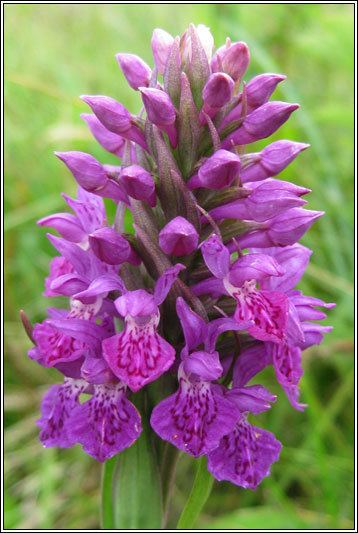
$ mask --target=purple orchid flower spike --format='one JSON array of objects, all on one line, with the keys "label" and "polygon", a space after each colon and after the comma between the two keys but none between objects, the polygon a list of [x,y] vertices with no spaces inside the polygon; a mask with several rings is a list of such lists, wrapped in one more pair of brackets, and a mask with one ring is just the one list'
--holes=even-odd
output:
[{"label": "purple orchid flower spike", "polygon": [[[162,29],[154,29],[151,41],[154,65],[131,53],[117,53],[116,60],[130,88],[140,94],[143,105],[136,115],[112,97],[101,95],[81,96],[93,112],[80,115],[101,147],[121,161],[101,163],[90,154],[77,151],[55,152],[79,185],[76,199],[63,194],[67,209],[41,218],[38,226],[54,229],[59,235],[46,235],[59,254],[51,260],[44,296],[67,298],[67,306],[48,308],[47,316],[33,326],[24,311],[19,314],[32,346],[28,353],[33,362],[62,374],[64,382],[50,388],[43,401],[39,437],[44,446],[68,447],[80,444],[85,452],[102,463],[131,446],[141,434],[143,416],[144,435],[138,445],[147,454],[155,443],[155,453],[163,466],[160,475],[169,479],[168,462],[152,433],[194,457],[207,456],[208,468],[215,478],[254,490],[269,473],[272,464],[279,459],[281,445],[273,434],[250,423],[248,417],[265,412],[277,398],[259,383],[259,373],[269,366],[292,407],[300,411],[306,408],[300,397],[303,351],[320,342],[332,328],[321,323],[334,305],[296,290],[308,265],[312,251],[297,242],[324,212],[303,209],[310,189],[282,180],[280,174],[309,145],[284,139],[266,142],[257,151],[251,145],[274,134],[300,106],[270,99],[285,75],[265,72],[245,81],[250,55],[247,43],[230,41],[215,50],[213,36],[207,26],[191,24],[181,36],[173,37]],[[130,485],[138,479],[133,463],[133,477],[126,480]],[[114,210],[106,213],[107,199]]]},{"label": "purple orchid flower spike", "polygon": [[126,384],[134,392],[139,390],[145,385],[156,379],[172,366],[175,356],[175,349],[157,333],[157,327],[159,323],[160,315],[158,306],[163,302],[180,271],[185,267],[179,264],[169,269],[160,277],[156,285],[153,295],[144,290],[127,291],[114,302],[119,315],[123,317],[125,322],[125,328],[123,332],[103,341],[103,355],[113,373]]}]

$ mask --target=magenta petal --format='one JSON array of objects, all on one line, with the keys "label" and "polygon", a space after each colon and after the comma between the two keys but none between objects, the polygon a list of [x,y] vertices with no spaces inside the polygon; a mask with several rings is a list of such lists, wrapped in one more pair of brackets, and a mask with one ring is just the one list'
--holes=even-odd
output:
[{"label": "magenta petal", "polygon": [[69,207],[73,210],[80,221],[83,228],[89,233],[104,225],[106,220],[106,213],[103,200],[95,194],[87,191],[80,187],[78,187],[77,195],[77,199],[73,199],[65,194],[62,195]]},{"label": "magenta petal", "polygon": [[[62,362],[68,362],[76,360],[83,356],[87,352],[89,348],[87,344],[83,340],[79,340],[59,330],[56,326],[51,324],[50,321],[45,321],[41,324],[36,324],[33,331],[33,336],[36,343],[36,350],[32,350],[29,354],[31,358],[36,359],[42,366],[51,367]],[[62,322],[59,319],[57,322]],[[62,320],[64,322],[67,320]]]},{"label": "magenta petal", "polygon": [[242,288],[234,290],[232,294],[237,301],[237,306],[234,317],[239,322],[246,322],[250,320],[254,320],[254,325],[248,328],[249,333],[255,338],[259,340],[266,341],[283,342],[285,336],[285,332],[288,316],[288,297],[283,293],[271,291],[259,291],[251,287],[251,282],[245,282]]},{"label": "magenta petal", "polygon": [[78,293],[74,295],[75,298],[81,301],[85,299],[107,294],[109,291],[116,290],[123,292],[127,291],[126,290],[123,282],[119,276],[115,275],[107,274],[109,275],[104,275],[97,278],[89,285],[87,289]]},{"label": "magenta petal", "polygon": [[245,418],[242,418],[231,433],[223,437],[218,448],[208,454],[208,469],[218,481],[226,480],[244,488],[255,489],[260,484],[264,477],[270,475],[270,468],[273,463],[278,460],[282,446],[272,433],[251,425],[247,422]]},{"label": "magenta petal", "polygon": [[241,351],[234,368],[233,375],[233,383],[234,387],[241,388],[245,386],[252,378],[272,362],[271,356],[267,353],[266,344],[259,342]]},{"label": "magenta petal", "polygon": [[233,388],[228,391],[227,396],[236,403],[241,412],[249,412],[256,414],[266,411],[271,408],[271,402],[275,402],[277,398],[276,396],[270,393],[270,391],[261,385],[252,385],[241,388]]},{"label": "magenta petal", "polygon": [[301,364],[301,348],[294,346],[292,346],[287,343],[280,345],[272,343],[267,343],[267,351],[271,354],[277,380],[284,390],[292,406],[296,409],[302,411],[306,406],[305,404],[299,403],[299,383],[303,374],[303,370]]},{"label": "magenta petal", "polygon": [[186,268],[185,266],[180,263],[178,263],[172,267],[168,268],[159,278],[156,283],[154,294],[154,299],[157,305],[160,305],[165,299],[171,288],[173,284],[176,280],[180,272]]},{"label": "magenta petal", "polygon": [[163,439],[168,441],[178,448],[196,457],[207,453],[217,447],[221,438],[232,430],[238,418],[238,413],[233,403],[225,398],[219,386],[213,386],[203,381],[192,383],[182,377],[178,391],[161,402],[154,408],[151,418],[151,425],[157,434]]},{"label": "magenta petal", "polygon": [[48,390],[43,399],[41,407],[42,417],[36,422],[40,429],[40,440],[45,447],[57,447],[67,448],[73,446],[76,442],[69,433],[69,418],[75,408],[78,404],[79,395],[85,390],[87,383],[82,380],[74,380],[66,377],[63,385],[54,385]]},{"label": "magenta petal", "polygon": [[48,275],[45,280],[45,288],[44,295],[48,297],[57,296],[57,293],[51,289],[52,282],[62,275],[73,273],[73,266],[65,257],[57,256],[51,260],[50,265],[50,271]]},{"label": "magenta petal", "polygon": [[201,251],[206,265],[213,275],[217,278],[222,279],[228,274],[230,266],[230,255],[229,251],[222,241],[222,239],[217,234],[212,234],[209,238],[204,241],[201,246]]},{"label": "magenta petal", "polygon": [[83,446],[84,451],[102,463],[133,444],[141,432],[141,424],[140,415],[132,403],[127,400],[123,383],[113,385],[95,385],[92,398],[74,409],[70,420],[71,428],[69,432],[72,439]]},{"label": "magenta petal", "polygon": [[206,324],[204,320],[192,310],[182,298],[178,296],[176,303],[176,309],[181,325],[184,334],[186,351],[195,349],[197,346],[203,342],[205,331],[206,333]]},{"label": "magenta petal", "polygon": [[174,361],[175,355],[175,349],[164,339],[156,332],[153,324],[151,321],[146,325],[141,327],[134,324],[127,325],[125,331],[119,334],[104,340],[102,344],[103,351],[103,355],[113,373],[128,386],[131,390],[135,392],[139,390],[145,385],[155,380],[166,371],[170,368]]}]

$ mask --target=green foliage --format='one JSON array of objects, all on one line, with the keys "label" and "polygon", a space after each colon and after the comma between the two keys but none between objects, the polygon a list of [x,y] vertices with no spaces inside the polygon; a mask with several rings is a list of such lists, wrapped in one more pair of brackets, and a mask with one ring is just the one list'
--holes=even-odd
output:
[{"label": "green foliage", "polygon": [[[305,413],[297,413],[291,409],[269,370],[264,375],[265,384],[280,396],[271,412],[258,417],[257,424],[274,431],[284,445],[280,462],[273,465],[272,474],[256,492],[245,491],[226,483],[216,484],[196,527],[257,529],[261,527],[352,528],[353,506],[353,360],[352,356],[353,298],[353,175],[353,6],[348,4],[187,5],[39,5],[9,5],[5,7],[5,123],[6,129],[5,148],[6,178],[5,187],[6,391],[6,528],[98,528],[100,467],[77,448],[66,450],[44,450],[38,442],[35,422],[44,385],[58,380],[56,375],[27,360],[26,352],[30,345],[18,322],[18,310],[24,307],[33,322],[43,319],[48,302],[41,295],[49,259],[54,253],[42,230],[35,225],[36,218],[64,208],[59,192],[75,193],[75,185],[70,175],[51,153],[55,150],[79,149],[91,153],[102,162],[115,162],[92,139],[78,115],[88,110],[76,95],[83,94],[106,94],[117,98],[133,111],[139,110],[140,98],[127,85],[115,62],[114,53],[128,50],[151,62],[150,42],[152,28],[161,27],[174,34],[180,34],[190,22],[203,23],[210,27],[218,44],[228,35],[234,40],[246,40],[250,46],[252,58],[249,76],[266,71],[284,72],[289,77],[276,93],[274,98],[299,102],[301,107],[275,137],[311,143],[312,148],[303,153],[281,176],[313,190],[309,199],[311,209],[324,209],[327,213],[302,241],[314,249],[311,265],[301,286],[304,291],[337,303],[328,320],[335,328],[323,345],[307,352],[304,360],[303,399],[310,405]],[[186,501],[193,475],[193,462],[182,456],[178,466],[179,478],[174,494],[174,504],[169,524],[174,527]]]}]

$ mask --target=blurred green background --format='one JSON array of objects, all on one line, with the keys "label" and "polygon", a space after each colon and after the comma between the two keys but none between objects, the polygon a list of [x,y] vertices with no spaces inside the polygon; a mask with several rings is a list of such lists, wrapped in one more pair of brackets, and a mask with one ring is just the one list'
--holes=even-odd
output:
[{"label": "blurred green background", "polygon": [[[151,64],[150,40],[152,29],[160,26],[175,35],[182,33],[190,22],[205,24],[211,28],[218,46],[228,34],[232,40],[244,40],[250,45],[252,60],[247,78],[265,71],[284,73],[289,77],[276,93],[275,98],[300,103],[301,107],[275,137],[307,142],[313,145],[283,173],[282,177],[312,189],[309,207],[327,213],[302,241],[315,251],[302,286],[303,291],[338,303],[327,321],[335,328],[322,345],[305,352],[302,397],[310,406],[303,414],[292,410],[269,371],[264,377],[265,383],[281,396],[272,411],[258,418],[257,424],[274,431],[284,445],[280,462],[274,465],[271,477],[265,480],[256,492],[246,491],[226,483],[216,485],[197,526],[203,528],[352,528],[353,521],[353,279],[353,4],[312,5],[13,5],[5,7],[6,139],[5,227],[6,389],[5,477],[6,528],[94,528],[99,526],[98,514],[100,466],[76,448],[69,450],[43,449],[38,441],[35,420],[38,416],[40,399],[48,384],[58,379],[55,373],[39,367],[27,359],[26,353],[30,345],[19,324],[17,311],[24,307],[33,321],[42,320],[48,303],[42,294],[49,259],[54,254],[42,230],[35,225],[36,219],[64,207],[59,192],[75,192],[74,180],[52,154],[54,150],[76,149],[90,152],[104,163],[112,160],[93,140],[78,115],[86,109],[78,94],[107,94],[120,100],[134,113],[139,107],[138,94],[129,89],[115,62],[114,53],[121,51],[137,53]],[[179,465],[180,473],[173,500],[173,520],[183,506],[192,478],[192,463],[184,458]]]}]

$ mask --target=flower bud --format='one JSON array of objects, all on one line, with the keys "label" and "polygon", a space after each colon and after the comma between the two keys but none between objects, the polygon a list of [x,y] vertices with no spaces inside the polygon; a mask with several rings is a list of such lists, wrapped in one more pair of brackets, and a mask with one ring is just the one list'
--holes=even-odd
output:
[{"label": "flower bud", "polygon": [[55,152],[55,155],[64,162],[71,172],[80,186],[87,191],[103,197],[111,198],[116,201],[123,201],[128,203],[128,198],[120,185],[113,180],[109,178],[104,168],[95,158],[88,154],[81,152],[72,151],[68,152]]},{"label": "flower bud", "polygon": [[45,217],[39,220],[37,223],[40,226],[44,226],[53,228],[63,237],[67,240],[73,242],[79,243],[85,240],[87,236],[84,230],[77,217],[69,213],[56,213],[56,214]]},{"label": "flower bud", "polygon": [[[246,115],[267,102],[278,84],[286,79],[287,76],[275,74],[262,74],[255,77],[247,83],[245,88],[246,100]],[[228,124],[241,118],[243,112],[242,97],[241,94],[239,102],[226,116],[220,125],[220,130],[224,129]]]},{"label": "flower bud", "polygon": [[94,114],[86,114],[84,113],[80,115],[82,119],[86,122],[92,134],[97,141],[103,148],[119,157],[122,157],[124,149],[125,139],[121,136],[111,132],[102,124]]},{"label": "flower bud", "polygon": [[286,292],[294,288],[300,281],[307,267],[312,251],[306,247],[296,242],[296,244],[282,248],[276,248],[276,247],[265,249],[265,253],[272,256],[283,268],[285,272],[283,276],[279,278],[270,278],[264,281],[261,285],[261,289]]},{"label": "flower bud", "polygon": [[187,220],[181,216],[177,216],[167,224],[159,233],[159,243],[161,248],[166,254],[178,257],[191,254],[198,246],[199,236],[193,225]]},{"label": "flower bud", "polygon": [[196,28],[192,23],[189,28],[183,35],[181,41],[181,50],[182,58],[183,62],[191,62],[193,58],[193,52],[192,39],[191,32],[195,32],[197,36],[206,55],[208,61],[210,61],[212,56],[212,52],[214,45],[214,40],[209,28],[202,24],[199,24]]},{"label": "flower bud", "polygon": [[158,126],[159,128],[167,133],[172,146],[176,148],[177,142],[177,134],[175,125],[176,115],[176,111],[174,106],[172,103],[170,98],[167,93],[161,90],[153,88],[145,88],[141,87],[140,90],[149,121]]},{"label": "flower bud", "polygon": [[[205,85],[202,93],[203,101],[203,105],[202,112],[204,112],[211,117],[214,117],[218,110],[230,101],[234,86],[234,81],[226,73],[214,73],[209,78]],[[201,120],[203,124],[205,122],[205,118],[203,118],[201,113]]]},{"label": "flower bud", "polygon": [[120,178],[125,190],[129,196],[137,200],[147,201],[150,206],[154,207],[156,203],[155,183],[151,174],[139,165],[136,164],[129,166],[122,169]]},{"label": "flower bud", "polygon": [[149,66],[138,56],[134,54],[122,53],[118,53],[116,56],[117,61],[121,69],[129,84],[134,90],[138,90],[138,88],[143,86],[148,87],[151,78],[152,72]]},{"label": "flower bud", "polygon": [[222,71],[229,75],[235,82],[241,80],[249,65],[250,57],[249,49],[246,43],[242,42],[231,43],[229,39],[224,46],[218,49],[211,61],[211,67],[213,72],[217,72]]},{"label": "flower bud", "polygon": [[268,102],[252,112],[245,119],[242,125],[234,132],[227,137],[222,144],[222,148],[229,148],[235,145],[248,144],[267,137],[273,133],[283,124],[287,121],[292,112],[299,108],[299,104],[291,104],[283,102],[275,101],[273,102]]},{"label": "flower bud", "polygon": [[300,208],[293,208],[282,213],[265,223],[263,227],[251,233],[244,234],[237,239],[241,248],[254,247],[288,246],[297,242],[312,225],[317,219],[324,215],[324,212],[307,210]]},{"label": "flower bud", "polygon": [[213,275],[217,278],[222,279],[227,276],[230,266],[230,254],[228,249],[223,243],[221,238],[217,234],[213,234],[201,244],[201,251],[206,265]]},{"label": "flower bud", "polygon": [[197,174],[192,177],[187,184],[190,189],[194,189],[200,187],[218,190],[230,186],[233,181],[239,176],[240,166],[240,158],[235,154],[226,150],[221,149],[216,152],[202,164]]},{"label": "flower bud", "polygon": [[257,154],[248,154],[244,156],[243,160],[247,157],[249,162],[252,157],[252,163],[244,166],[241,172],[240,177],[242,183],[260,181],[278,174],[285,168],[297,157],[299,153],[311,146],[309,144],[301,143],[285,140],[281,140],[270,144]]},{"label": "flower bud", "polygon": [[234,286],[239,287],[243,285],[245,281],[249,281],[253,279],[261,282],[267,278],[271,280],[271,277],[281,277],[285,272],[285,271],[274,258],[266,254],[256,253],[248,253],[239,258],[231,267],[229,275],[229,280]]},{"label": "flower bud", "polygon": [[151,43],[152,50],[155,64],[157,68],[159,74],[163,74],[165,69],[166,64],[174,39],[170,34],[165,31],[161,29],[155,29],[152,36]]},{"label": "flower bud", "polygon": [[118,265],[127,262],[137,265],[140,263],[140,259],[134,251],[128,241],[121,235],[112,228],[108,227],[104,227],[97,230],[89,235],[89,242],[92,249],[96,256],[102,261],[111,265]]},{"label": "flower bud", "polygon": [[71,172],[80,186],[84,189],[90,192],[94,192],[95,190],[103,187],[107,183],[108,178],[101,164],[91,155],[80,151],[69,151],[67,152],[55,152],[55,154],[60,160],[64,162]]},{"label": "flower bud", "polygon": [[86,289],[88,285],[88,281],[84,277],[74,273],[70,273],[58,277],[51,282],[50,288],[54,293],[54,294],[66,296],[72,296],[76,293]]},{"label": "flower bud", "polygon": [[236,200],[213,209],[210,214],[214,220],[229,218],[247,220],[252,220],[260,222],[270,219],[282,212],[292,208],[302,206],[308,202],[299,197],[311,191],[288,182],[272,179],[268,179],[264,181],[251,184],[247,190],[252,192],[248,197]]},{"label": "flower bud", "polygon": [[102,124],[110,131],[124,137],[124,138],[135,142],[147,150],[147,146],[143,132],[133,123],[131,115],[125,107],[114,99],[110,97],[99,95],[95,95],[91,96],[82,94],[81,99],[89,105]]}]

